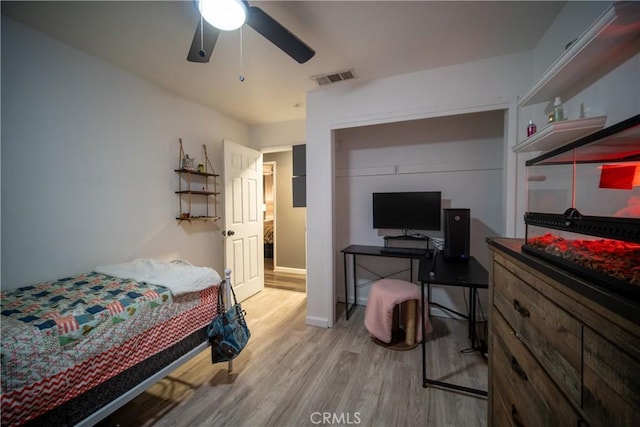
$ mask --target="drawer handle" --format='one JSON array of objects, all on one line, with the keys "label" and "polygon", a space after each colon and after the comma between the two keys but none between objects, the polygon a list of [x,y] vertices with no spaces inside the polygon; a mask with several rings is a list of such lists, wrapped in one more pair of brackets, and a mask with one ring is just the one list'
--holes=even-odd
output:
[{"label": "drawer handle", "polygon": [[521,421],[516,408],[515,405],[512,405],[511,415],[513,423],[516,427],[525,427],[523,422]]},{"label": "drawer handle", "polygon": [[520,365],[517,360],[513,355],[511,358],[511,366],[513,371],[521,378],[525,381],[529,381],[526,373]]},{"label": "drawer handle", "polygon": [[515,298],[513,301],[513,307],[523,318],[527,318],[530,317],[530,312],[525,308],[521,306],[519,301]]}]

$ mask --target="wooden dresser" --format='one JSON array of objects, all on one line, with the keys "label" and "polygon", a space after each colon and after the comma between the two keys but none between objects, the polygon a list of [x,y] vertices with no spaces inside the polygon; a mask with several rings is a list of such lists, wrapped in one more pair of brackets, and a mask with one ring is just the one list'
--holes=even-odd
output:
[{"label": "wooden dresser", "polygon": [[537,258],[521,252],[522,239],[488,239],[491,257],[489,296],[490,307],[489,350],[489,426],[640,426],[640,304],[621,297]]}]

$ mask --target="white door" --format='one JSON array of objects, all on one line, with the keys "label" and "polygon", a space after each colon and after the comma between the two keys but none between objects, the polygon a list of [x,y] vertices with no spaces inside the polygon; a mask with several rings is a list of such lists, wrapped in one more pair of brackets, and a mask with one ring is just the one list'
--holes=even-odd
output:
[{"label": "white door", "polygon": [[224,162],[224,227],[223,232],[225,236],[225,265],[232,270],[232,282],[237,298],[241,301],[260,291],[264,288],[264,258],[262,209],[263,203],[263,184],[262,153],[227,140],[223,140]]}]

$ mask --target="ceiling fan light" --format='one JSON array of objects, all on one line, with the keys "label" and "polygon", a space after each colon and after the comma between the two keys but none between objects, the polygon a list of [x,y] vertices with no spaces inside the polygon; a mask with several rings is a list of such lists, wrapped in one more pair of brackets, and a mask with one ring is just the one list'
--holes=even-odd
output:
[{"label": "ceiling fan light", "polygon": [[213,26],[224,31],[231,31],[239,28],[246,22],[246,9],[240,0],[200,0],[200,11],[203,18]]}]

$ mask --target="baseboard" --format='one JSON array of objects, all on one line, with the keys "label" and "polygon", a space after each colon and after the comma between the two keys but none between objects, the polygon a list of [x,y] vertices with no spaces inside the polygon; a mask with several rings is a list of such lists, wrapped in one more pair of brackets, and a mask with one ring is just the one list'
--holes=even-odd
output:
[{"label": "baseboard", "polygon": [[277,273],[290,273],[297,274],[306,275],[306,269],[295,268],[289,267],[274,266],[273,271]]},{"label": "baseboard", "polygon": [[306,324],[310,326],[314,326],[318,327],[327,328],[329,327],[329,324],[328,319],[324,318],[317,317],[311,316],[306,316],[305,321]]}]

